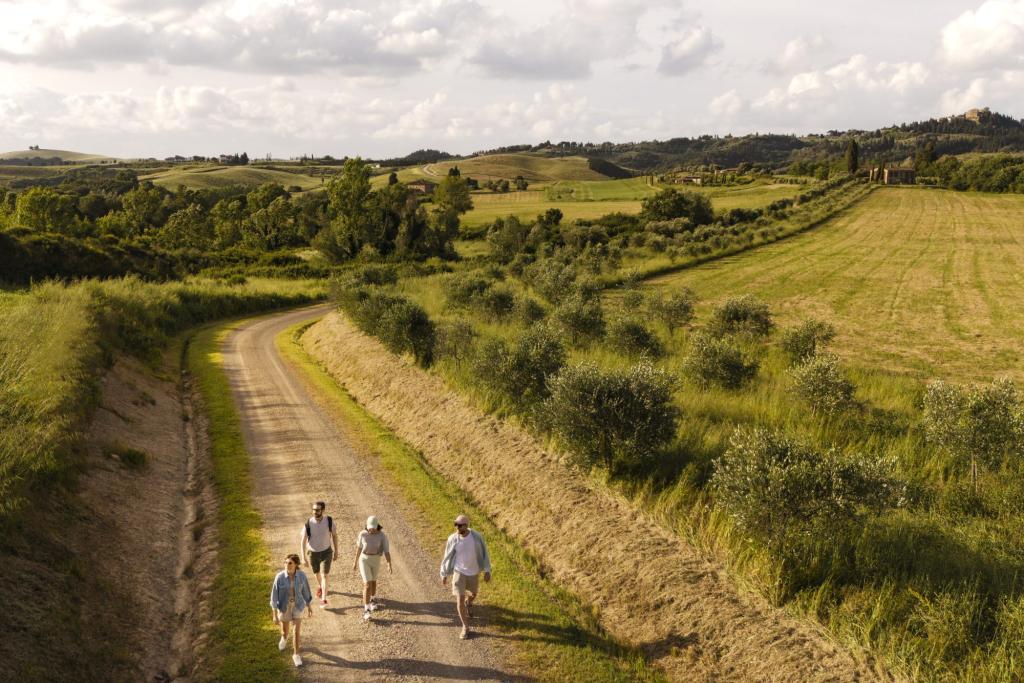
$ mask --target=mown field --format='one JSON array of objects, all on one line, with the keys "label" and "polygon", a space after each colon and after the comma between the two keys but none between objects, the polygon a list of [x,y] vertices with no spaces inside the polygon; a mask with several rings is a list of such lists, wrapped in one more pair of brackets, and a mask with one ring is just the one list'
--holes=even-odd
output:
[{"label": "mown field", "polygon": [[93,163],[114,161],[111,157],[101,155],[63,150],[47,149],[40,149],[36,150],[19,150],[0,153],[0,161],[8,159],[18,159],[33,158],[37,157],[46,159],[57,157],[66,162],[87,163]]},{"label": "mown field", "polygon": [[1024,322],[1018,303],[1024,299],[1024,197],[915,189],[881,188],[853,211],[814,231],[752,251],[652,280],[650,286],[667,289],[690,286],[704,302],[703,311],[722,296],[751,293],[768,301],[784,325],[811,315],[833,321],[840,332],[835,344],[842,354],[858,364],[930,377],[983,380],[999,375],[1024,376],[1020,365]]}]

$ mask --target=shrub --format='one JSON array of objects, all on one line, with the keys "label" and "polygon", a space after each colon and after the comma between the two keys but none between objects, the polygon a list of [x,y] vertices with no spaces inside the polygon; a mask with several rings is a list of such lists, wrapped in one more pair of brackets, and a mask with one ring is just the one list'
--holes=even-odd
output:
[{"label": "shrub", "polygon": [[738,389],[751,380],[756,374],[759,366],[756,360],[747,360],[739,349],[727,341],[699,334],[694,340],[689,353],[683,362],[684,371],[694,381],[703,388],[716,385],[726,389]]},{"label": "shrub", "polygon": [[853,398],[855,388],[853,382],[844,375],[838,358],[831,354],[819,354],[813,356],[803,363],[790,371],[793,381],[793,389],[799,398],[808,404],[814,413],[820,412],[826,415],[833,415],[854,408],[856,404]]},{"label": "shrub", "polygon": [[553,332],[543,325],[528,330],[510,345],[498,340],[491,340],[483,344],[476,355],[474,371],[485,385],[497,391],[521,411],[527,410],[544,400],[548,395],[547,381],[563,368],[566,358],[566,351]]},{"label": "shrub", "polygon": [[673,380],[666,372],[644,362],[626,371],[606,371],[591,363],[564,368],[550,383],[551,396],[545,404],[547,424],[570,451],[579,464],[589,467],[600,465],[612,472],[616,464],[633,465],[652,461],[659,449],[665,446],[675,435],[678,412],[672,401]]},{"label": "shrub", "polygon": [[443,287],[448,305],[453,308],[469,306],[492,286],[492,280],[476,275],[459,274],[450,276],[445,282]]},{"label": "shrub", "polygon": [[491,319],[501,319],[506,317],[512,313],[515,305],[515,297],[513,293],[507,286],[502,285],[490,287],[480,294],[476,301],[477,306],[485,316]]},{"label": "shrub", "polygon": [[725,510],[744,532],[787,556],[804,545],[807,538],[818,532],[827,532],[830,538],[836,538],[836,532],[868,512],[899,504],[903,495],[903,485],[888,476],[892,466],[887,461],[862,457],[844,458],[834,449],[818,452],[807,444],[790,438],[780,432],[756,428],[738,428],[731,438],[729,448],[716,461],[711,482],[716,504]]},{"label": "shrub", "polygon": [[977,490],[977,466],[979,462],[990,467],[999,467],[1008,456],[1020,457],[1024,450],[1024,414],[1019,394],[1013,381],[1000,378],[987,387],[977,386],[966,388],[940,381],[934,381],[928,384],[923,402],[925,431],[928,441],[951,454],[954,458],[969,463],[972,480]]},{"label": "shrub", "polygon": [[524,269],[524,274],[528,283],[537,290],[539,294],[552,303],[558,303],[572,292],[572,288],[577,276],[573,266],[565,264],[555,258],[549,258],[532,264]]},{"label": "shrub", "polygon": [[666,294],[661,294],[649,301],[648,308],[649,315],[664,325],[672,337],[676,329],[689,323],[693,317],[696,297],[692,290],[684,287]]},{"label": "shrub", "polygon": [[437,328],[437,335],[436,352],[439,357],[448,358],[454,361],[457,368],[461,368],[461,363],[473,356],[475,338],[476,334],[471,324],[463,320],[441,323]]},{"label": "shrub", "polygon": [[552,316],[555,323],[561,330],[563,334],[569,337],[571,344],[575,346],[582,341],[599,339],[604,335],[605,323],[599,299],[588,299],[578,293],[556,308]]},{"label": "shrub", "polygon": [[802,363],[812,357],[822,348],[832,341],[836,333],[835,327],[826,322],[814,319],[808,319],[799,325],[784,331],[780,343],[782,348],[793,364]]},{"label": "shrub", "polygon": [[411,353],[419,365],[427,367],[432,363],[436,341],[436,331],[426,312],[416,304],[404,297],[384,294],[373,289],[360,288],[340,291],[336,300],[339,306],[363,332],[378,337],[385,346],[394,353]]},{"label": "shrub", "polygon": [[629,319],[620,319],[613,322],[608,330],[608,340],[611,346],[624,353],[632,355],[646,354],[655,357],[661,355],[663,348],[657,337],[640,322]]},{"label": "shrub", "polygon": [[767,305],[751,295],[744,296],[731,298],[715,308],[708,326],[708,332],[716,336],[733,335],[746,335],[754,337],[766,337],[774,327],[774,323]]},{"label": "shrub", "polygon": [[536,322],[543,320],[546,316],[546,312],[542,305],[534,299],[528,296],[521,295],[516,297],[514,308],[514,314],[520,323],[527,325],[531,325]]}]

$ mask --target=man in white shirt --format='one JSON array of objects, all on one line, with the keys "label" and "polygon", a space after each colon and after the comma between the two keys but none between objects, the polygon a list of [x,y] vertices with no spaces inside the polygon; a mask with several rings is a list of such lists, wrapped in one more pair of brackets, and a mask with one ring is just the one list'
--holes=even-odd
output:
[{"label": "man in white shirt", "polygon": [[328,577],[333,559],[337,559],[338,543],[332,517],[324,515],[325,501],[317,501],[313,506],[313,514],[302,527],[300,545],[300,556],[304,558],[304,564],[308,567],[312,564],[312,569],[317,581],[317,596],[320,600],[320,604],[325,607],[328,603]]},{"label": "man in white shirt", "polygon": [[479,574],[483,572],[485,582],[491,581],[491,567],[489,555],[484,539],[478,532],[469,528],[469,518],[465,515],[459,515],[455,520],[456,531],[448,538],[440,569],[442,585],[447,585],[448,577],[454,575],[452,590],[457,599],[457,609],[462,626],[460,638],[465,639],[470,635],[467,619],[472,618],[471,607],[479,592]]}]

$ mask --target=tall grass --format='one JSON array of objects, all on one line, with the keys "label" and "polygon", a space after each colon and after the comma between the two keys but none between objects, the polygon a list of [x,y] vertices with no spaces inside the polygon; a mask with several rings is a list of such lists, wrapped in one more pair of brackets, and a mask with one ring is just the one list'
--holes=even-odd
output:
[{"label": "tall grass", "polygon": [[85,421],[96,404],[99,378],[115,352],[124,352],[154,363],[171,336],[187,328],[214,319],[308,302],[322,296],[324,291],[311,282],[250,281],[245,287],[234,287],[201,280],[182,283],[153,284],[131,277],[120,280],[86,281],[71,285],[44,283],[24,292],[4,294],[0,301],[0,528],[12,520],[35,487],[67,483],[79,459],[75,455]]}]

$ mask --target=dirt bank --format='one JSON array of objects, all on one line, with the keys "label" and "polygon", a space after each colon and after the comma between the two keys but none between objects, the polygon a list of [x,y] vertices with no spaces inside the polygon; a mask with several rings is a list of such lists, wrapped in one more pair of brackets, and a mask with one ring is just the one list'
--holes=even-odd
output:
[{"label": "dirt bank", "polygon": [[496,522],[540,558],[552,577],[599,608],[605,627],[618,638],[640,646],[675,680],[853,681],[881,679],[878,672],[833,643],[823,630],[787,615],[755,596],[737,590],[721,569],[672,534],[642,520],[631,507],[592,486],[521,429],[480,413],[439,379],[386,351],[379,343],[361,333],[334,312],[306,332],[303,345],[358,400],[400,436],[422,452],[435,468],[474,497]]}]

